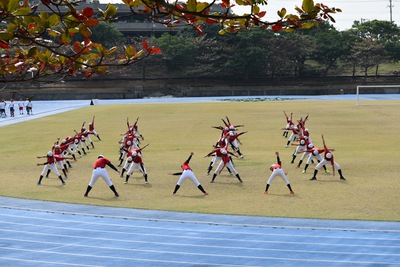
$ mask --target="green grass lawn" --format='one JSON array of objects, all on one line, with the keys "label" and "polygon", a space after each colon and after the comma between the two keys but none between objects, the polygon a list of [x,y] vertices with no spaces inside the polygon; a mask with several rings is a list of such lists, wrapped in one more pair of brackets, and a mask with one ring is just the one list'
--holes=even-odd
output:
[{"label": "green grass lawn", "polygon": [[[179,104],[130,104],[93,106],[65,113],[3,127],[0,132],[1,148],[0,195],[13,197],[95,205],[203,213],[310,218],[372,220],[400,221],[399,196],[400,154],[398,150],[397,132],[400,128],[397,123],[400,113],[400,102],[390,101],[372,102],[368,105],[357,107],[353,101],[328,102],[273,101],[269,102],[222,102]],[[117,199],[103,181],[99,179],[87,199],[82,196],[90,179],[93,163],[99,154],[103,154],[118,166],[119,145],[118,141],[127,129],[126,122],[128,116],[132,122],[139,116],[139,128],[146,139],[141,144],[150,144],[143,152],[143,159],[149,174],[149,184],[144,184],[143,176],[136,170],[126,186],[115,171],[107,169],[120,195]],[[340,181],[338,174],[334,177],[320,171],[317,181],[310,181],[315,164],[309,167],[307,174],[302,174],[302,169],[295,169],[295,164],[289,164],[295,147],[285,148],[286,139],[282,137],[282,129],[285,125],[284,109],[288,113],[293,112],[295,119],[309,115],[308,128],[315,146],[322,147],[321,134],[324,134],[328,146],[335,149],[335,159],[341,165],[346,181]],[[43,166],[35,166],[46,161],[35,156],[47,154],[57,137],[64,138],[79,130],[83,121],[89,121],[96,115],[96,129],[100,134],[102,142],[93,137],[95,149],[75,162],[63,187],[57,177],[51,173],[49,179],[43,179],[41,187],[36,185]],[[220,131],[210,127],[224,125],[220,118],[229,117],[233,124],[245,124],[239,131],[249,131],[240,138],[243,144],[240,148],[246,157],[235,160],[235,165],[244,182],[240,183],[224,170],[216,179],[215,183],[210,184],[211,177],[205,174],[211,158],[204,158],[218,139]],[[170,176],[168,172],[177,172],[192,150],[195,154],[190,162],[195,174],[210,195],[204,196],[188,179],[182,186],[175,197],[171,195],[179,176]],[[263,195],[266,182],[270,174],[269,166],[276,162],[275,151],[280,151],[284,170],[288,172],[288,177],[296,194],[290,195],[282,179],[278,178],[272,182],[269,195]]]}]

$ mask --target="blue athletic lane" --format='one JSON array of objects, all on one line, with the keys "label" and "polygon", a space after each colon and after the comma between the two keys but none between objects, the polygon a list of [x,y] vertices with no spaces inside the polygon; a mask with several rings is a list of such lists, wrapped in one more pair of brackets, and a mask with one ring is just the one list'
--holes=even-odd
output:
[{"label": "blue athletic lane", "polygon": [[346,221],[297,219],[197,214],[101,207],[37,201],[0,197],[0,266],[7,266],[158,266],[329,266],[400,266],[400,223],[396,222]]}]

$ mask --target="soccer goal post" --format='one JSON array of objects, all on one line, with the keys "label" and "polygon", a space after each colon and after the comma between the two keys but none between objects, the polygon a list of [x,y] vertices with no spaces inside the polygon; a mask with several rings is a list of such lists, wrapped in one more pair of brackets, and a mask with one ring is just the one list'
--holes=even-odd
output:
[{"label": "soccer goal post", "polygon": [[359,106],[360,104],[360,97],[364,95],[373,94],[400,94],[400,85],[358,85],[356,89],[356,105]]}]

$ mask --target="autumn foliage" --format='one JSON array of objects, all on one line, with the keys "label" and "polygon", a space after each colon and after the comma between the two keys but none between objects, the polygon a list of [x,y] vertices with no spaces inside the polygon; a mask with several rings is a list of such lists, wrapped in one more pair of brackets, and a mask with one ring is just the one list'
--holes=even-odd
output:
[{"label": "autumn foliage", "polygon": [[[0,19],[2,23],[0,27],[0,82],[9,82],[35,80],[45,77],[54,77],[58,79],[62,79],[67,76],[76,76],[81,75],[86,78],[91,78],[94,74],[103,75],[108,73],[110,66],[116,66],[133,64],[153,54],[161,53],[160,49],[151,45],[146,41],[138,44],[107,48],[100,43],[92,42],[91,37],[92,33],[91,28],[103,21],[111,23],[117,21],[117,9],[113,4],[108,4],[105,10],[95,10],[89,7],[79,10],[80,1],[64,0],[43,0],[38,4],[32,4],[27,0],[0,0]],[[123,0],[124,4],[129,7],[133,15],[140,15],[171,29],[179,24],[191,27],[199,34],[203,34],[203,24],[218,24],[221,28],[219,34],[235,33],[241,30],[256,27],[278,31],[292,31],[299,28],[310,28],[322,20],[335,21],[331,15],[341,10],[330,8],[322,4],[316,4],[311,0],[303,0],[301,7],[296,8],[297,14],[287,14],[285,8],[280,9],[277,13],[279,19],[273,22],[263,20],[266,13],[260,9],[267,1],[228,0],[207,2],[199,2],[195,0],[176,1],[154,0]],[[237,15],[232,12],[232,8],[237,5],[251,7],[251,13]],[[38,11],[38,5],[45,6],[45,11]],[[78,34],[83,41],[75,41]]]}]

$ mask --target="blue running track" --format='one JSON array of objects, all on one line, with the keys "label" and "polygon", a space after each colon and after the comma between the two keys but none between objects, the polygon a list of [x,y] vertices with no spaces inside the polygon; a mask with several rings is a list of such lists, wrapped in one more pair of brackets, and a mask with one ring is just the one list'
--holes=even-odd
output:
[{"label": "blue running track", "polygon": [[56,266],[118,267],[131,266],[210,266],[295,266],[299,267],[326,266],[400,266],[400,222],[344,221],[276,218],[241,216],[212,215],[114,208],[49,202],[0,197],[0,266],[22,267],[27,266],[51,267]]}]

